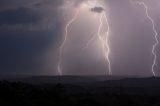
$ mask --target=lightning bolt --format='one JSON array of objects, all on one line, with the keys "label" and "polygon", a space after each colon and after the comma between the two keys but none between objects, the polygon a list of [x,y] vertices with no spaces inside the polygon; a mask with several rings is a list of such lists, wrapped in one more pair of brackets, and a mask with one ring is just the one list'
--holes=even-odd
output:
[{"label": "lightning bolt", "polygon": [[[99,42],[100,41],[104,54],[106,62],[107,60],[108,65],[109,75],[112,75],[111,66],[110,57],[109,59],[110,50],[108,38],[109,36],[109,31],[110,29],[108,20],[106,15],[104,11],[103,11],[100,16],[99,21],[100,25],[99,23],[97,34],[96,33],[97,36],[92,36],[92,38],[88,41],[86,45],[82,50],[83,52],[83,50],[88,48],[89,46],[89,44],[91,44],[93,40],[97,37],[98,37]],[[102,37],[101,32],[103,24],[103,20],[104,18],[107,24],[108,29],[107,29],[105,38]],[[107,71],[105,71],[105,74],[107,74]]]},{"label": "lightning bolt", "polygon": [[[82,50],[83,52],[83,50],[88,48],[91,43],[92,43],[94,39],[98,37],[98,39],[100,42],[101,43],[105,58],[106,62],[107,60],[108,65],[109,75],[112,75],[111,66],[110,60],[109,57],[110,51],[108,38],[109,36],[109,25],[107,17],[105,13],[105,11],[101,11],[103,12],[100,14],[99,24],[100,23],[97,30],[98,30],[96,34],[92,36],[90,40],[88,41],[86,45]],[[73,17],[68,23],[65,28],[65,34],[64,39],[60,47],[59,58],[58,65],[57,67],[59,75],[62,75],[62,59],[64,47],[66,43],[68,36],[68,32],[69,32],[68,30],[72,23],[74,23],[77,18],[77,17],[79,13],[80,9],[77,9],[77,11]],[[103,19],[105,19],[107,26],[107,31],[105,32],[106,36],[105,37],[101,35],[101,32],[103,24]],[[91,8],[89,5],[85,5],[86,7]],[[107,74],[107,71],[105,71],[105,74]]]},{"label": "lightning bolt", "polygon": [[62,68],[61,70],[62,66],[61,67],[62,63],[62,58],[64,47],[66,43],[68,36],[68,30],[72,23],[76,20],[79,13],[79,9],[77,9],[77,11],[73,17],[68,23],[65,28],[65,36],[63,41],[60,47],[59,58],[58,66],[57,67],[59,75],[60,75],[64,74],[62,72]]},{"label": "lightning bolt", "polygon": [[106,55],[107,53],[106,58],[108,62],[109,74],[110,75],[112,75],[111,66],[110,58],[109,57],[110,53],[109,40],[109,34],[110,28],[107,16],[106,15],[104,11],[103,14],[106,21],[108,29],[107,28],[106,36],[106,40],[105,38],[106,42],[105,40],[106,44],[105,42],[107,50]]},{"label": "lightning bolt", "polygon": [[[100,17],[100,21],[99,19],[100,23],[97,34],[102,46],[105,58],[108,63],[109,75],[112,75],[111,66],[109,57],[110,51],[108,39],[109,35],[109,25],[107,17],[105,13],[106,12],[102,12],[101,16]],[[103,23],[103,18],[105,18],[107,25],[108,29],[106,33],[106,38],[103,38],[100,33],[101,33],[101,31]]]},{"label": "lightning bolt", "polygon": [[152,19],[152,18],[149,14],[148,6],[143,2],[140,2],[136,1],[135,3],[143,6],[145,10],[146,15],[148,19],[151,23],[152,25],[152,29],[154,33],[155,42],[152,47],[152,53],[154,57],[153,59],[153,63],[152,66],[151,71],[154,77],[155,76],[156,76],[155,70],[154,69],[156,65],[157,60],[156,49],[156,48],[159,43],[158,36],[158,32],[156,31],[154,19]]},{"label": "lightning bolt", "polygon": [[92,36],[91,39],[90,38],[86,45],[87,46],[83,47],[78,55],[79,57],[80,55],[84,50],[88,48],[90,44],[94,41],[97,36],[96,34]]}]

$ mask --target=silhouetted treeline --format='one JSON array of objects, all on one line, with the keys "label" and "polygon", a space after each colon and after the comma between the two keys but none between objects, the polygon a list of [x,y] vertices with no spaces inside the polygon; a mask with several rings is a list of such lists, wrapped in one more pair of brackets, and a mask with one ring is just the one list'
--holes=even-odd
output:
[{"label": "silhouetted treeline", "polygon": [[[137,88],[109,87],[87,87],[78,85],[78,86],[74,85],[64,84],[54,84],[34,85],[19,82],[15,82],[1,81],[0,84],[0,106],[138,106],[160,106],[160,96],[158,95],[139,94],[137,93],[146,89],[144,88]],[[130,94],[126,94],[127,90],[131,91],[129,90],[135,91],[135,95],[133,92]],[[148,92],[150,91],[148,88]]]}]

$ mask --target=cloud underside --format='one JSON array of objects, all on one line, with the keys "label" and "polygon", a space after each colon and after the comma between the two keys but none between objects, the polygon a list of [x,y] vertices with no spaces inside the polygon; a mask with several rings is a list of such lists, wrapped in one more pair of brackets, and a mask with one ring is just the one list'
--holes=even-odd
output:
[{"label": "cloud underside", "polygon": [[90,11],[100,13],[104,11],[104,8],[102,7],[95,7],[90,9],[92,10]]}]

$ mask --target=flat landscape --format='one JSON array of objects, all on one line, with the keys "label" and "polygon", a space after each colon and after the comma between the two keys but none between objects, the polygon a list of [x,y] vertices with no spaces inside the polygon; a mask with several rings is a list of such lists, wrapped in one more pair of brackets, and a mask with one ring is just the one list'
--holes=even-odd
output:
[{"label": "flat landscape", "polygon": [[106,106],[116,106],[114,105],[121,106],[136,106],[134,105],[143,106],[159,106],[160,104],[160,78],[151,77],[145,78],[129,78],[114,76],[116,77],[98,76],[60,76],[62,77],[56,76],[20,76],[13,77],[9,76],[11,77],[5,77],[5,79],[1,77],[0,86],[0,105],[3,106],[13,105],[34,106],[52,105],[61,106],[61,105],[66,106],[89,106],[93,105]]}]

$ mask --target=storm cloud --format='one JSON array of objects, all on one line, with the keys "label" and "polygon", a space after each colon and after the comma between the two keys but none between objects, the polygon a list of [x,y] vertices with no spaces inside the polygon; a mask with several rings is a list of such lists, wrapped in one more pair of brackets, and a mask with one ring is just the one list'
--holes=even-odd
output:
[{"label": "storm cloud", "polygon": [[[79,7],[77,6],[86,0],[13,0],[1,0],[0,3],[0,70],[0,74],[50,74],[54,75],[57,74],[57,62],[59,46],[63,42],[65,26],[70,19],[74,14],[74,9]],[[151,24],[146,17],[145,12],[143,7],[137,5],[133,5],[127,0],[105,0],[104,5],[109,20],[110,28],[110,44],[111,52],[110,57],[112,70],[114,75],[141,75],[145,76],[152,75],[150,71],[151,66],[153,57],[151,53],[151,49],[154,42],[153,32],[151,28]],[[77,57],[72,59],[66,59],[71,64],[67,65],[64,64],[65,74],[74,75],[100,75],[104,74],[106,68],[106,64],[103,60],[104,57],[99,55],[96,51],[99,51],[94,47],[97,47],[94,42],[90,47],[89,52],[86,51],[81,57]],[[76,31],[70,31],[70,35],[79,35],[77,38],[73,38],[72,45],[81,47],[84,46],[84,41],[86,41],[87,36],[83,36],[89,34],[92,30],[87,23],[89,23],[89,20],[84,21],[85,25],[81,25],[81,20],[78,22],[77,20],[78,25],[73,24],[72,28]],[[148,10],[155,21],[157,30],[160,34],[160,25],[159,0],[146,0],[145,3],[152,9]],[[156,69],[156,74],[160,74],[159,69],[160,71],[160,60],[159,58],[160,54],[159,44],[156,51],[158,57]],[[90,10],[93,12],[101,13],[105,9],[101,7],[95,7]],[[70,48],[71,55],[78,51],[78,49],[73,49],[75,48],[71,47]],[[90,17],[80,16],[78,18],[88,19]],[[95,60],[95,57],[98,57],[102,60]],[[76,33],[77,30],[80,33]]]},{"label": "storm cloud", "polygon": [[90,9],[92,10],[90,11],[100,13],[105,10],[104,9],[103,7],[95,7]]}]

